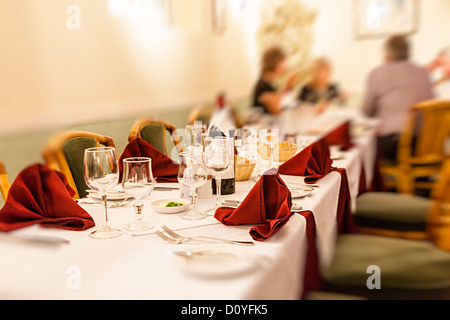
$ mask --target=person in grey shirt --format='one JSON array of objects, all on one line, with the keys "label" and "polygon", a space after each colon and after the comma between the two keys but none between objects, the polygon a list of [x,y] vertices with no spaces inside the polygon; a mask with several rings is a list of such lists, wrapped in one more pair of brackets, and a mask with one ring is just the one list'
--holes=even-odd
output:
[{"label": "person in grey shirt", "polygon": [[363,113],[369,117],[374,117],[380,120],[378,130],[378,145],[381,157],[396,160],[398,140],[405,126],[407,117],[414,105],[420,102],[434,98],[432,85],[429,74],[425,68],[417,65],[409,61],[409,45],[404,36],[392,36],[387,41],[385,45],[385,63],[371,71],[367,80],[367,85],[362,107]]}]

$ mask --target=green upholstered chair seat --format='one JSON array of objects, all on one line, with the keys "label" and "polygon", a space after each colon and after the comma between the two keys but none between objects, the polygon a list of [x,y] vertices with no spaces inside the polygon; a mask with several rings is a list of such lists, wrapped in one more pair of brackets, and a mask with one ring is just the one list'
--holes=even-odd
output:
[{"label": "green upholstered chair seat", "polygon": [[373,192],[364,194],[357,198],[356,203],[356,208],[355,217],[373,220],[410,224],[425,224],[427,216],[432,202],[428,199],[422,197],[405,195],[395,193],[381,192]]},{"label": "green upholstered chair seat", "polygon": [[371,274],[367,274],[367,268],[372,265],[379,266],[381,274],[381,288],[410,289],[441,289],[450,287],[450,253],[437,248],[427,242],[386,237],[365,235],[342,235],[338,237],[334,260],[330,268],[323,273],[324,279],[330,283],[340,285],[362,287],[366,288],[366,281]]},{"label": "green upholstered chair seat", "polygon": [[306,294],[306,300],[366,300],[366,298],[360,296],[354,295],[337,293],[333,292],[319,291],[312,291]]},{"label": "green upholstered chair seat", "polygon": [[69,167],[79,194],[80,198],[87,196],[87,192],[86,191],[88,188],[84,179],[84,170],[83,166],[84,162],[84,151],[88,148],[97,147],[97,143],[95,139],[91,138],[81,137],[72,139],[65,143],[63,150]]},{"label": "green upholstered chair seat", "polygon": [[165,131],[165,127],[161,124],[157,123],[153,123],[147,125],[140,130],[140,132],[142,139],[146,141],[159,151],[164,154],[166,154],[166,150],[165,146],[164,139],[166,133]]}]

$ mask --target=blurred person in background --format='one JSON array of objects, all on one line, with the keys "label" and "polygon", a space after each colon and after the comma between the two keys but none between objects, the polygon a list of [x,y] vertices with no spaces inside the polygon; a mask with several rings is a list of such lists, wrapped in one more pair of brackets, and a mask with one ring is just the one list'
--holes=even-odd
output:
[{"label": "blurred person in background", "polygon": [[303,86],[300,92],[298,99],[302,102],[316,105],[319,112],[323,111],[329,103],[333,102],[342,103],[346,101],[347,97],[346,93],[341,92],[337,84],[331,82],[332,70],[332,65],[325,57],[318,57],[312,63],[310,69],[311,78],[306,85]]},{"label": "blurred person in background", "polygon": [[282,78],[286,72],[286,59],[287,57],[284,51],[280,48],[275,46],[266,50],[262,58],[262,68],[260,77],[254,88],[253,95],[253,107],[260,107],[265,114],[279,115],[282,110],[281,102],[285,94],[291,92],[298,78],[298,74],[291,75],[288,79],[287,83],[284,89],[280,91],[276,90],[275,82]]},{"label": "blurred person in background", "polygon": [[450,47],[447,47],[439,52],[435,59],[434,59],[428,64],[427,68],[430,73],[436,93],[437,97],[444,99],[450,99]]},{"label": "blurred person in background", "polygon": [[[380,66],[371,71],[367,79],[366,91],[362,106],[362,110],[365,115],[369,117],[373,117],[379,119],[378,133],[378,144],[381,157],[389,159],[396,160],[397,154],[397,148],[400,135],[404,129],[407,117],[412,107],[416,104],[434,97],[432,86],[429,75],[425,67],[419,66],[409,61],[410,51],[409,44],[405,37],[401,36],[392,36],[385,42],[385,62]],[[418,123],[415,130],[418,130],[420,123]]]}]

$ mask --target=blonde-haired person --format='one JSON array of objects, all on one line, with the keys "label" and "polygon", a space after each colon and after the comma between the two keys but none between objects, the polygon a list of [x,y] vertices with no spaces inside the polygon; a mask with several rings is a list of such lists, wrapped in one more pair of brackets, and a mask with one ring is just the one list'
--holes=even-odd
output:
[{"label": "blonde-haired person", "polygon": [[265,114],[269,114],[276,115],[282,112],[281,102],[284,95],[292,90],[298,78],[297,74],[292,75],[288,80],[286,86],[283,90],[278,91],[275,86],[275,82],[281,78],[286,72],[286,64],[287,54],[279,47],[275,46],[265,50],[262,60],[262,65],[260,78],[254,88],[253,95],[253,107],[261,107]]},{"label": "blonde-haired person", "polygon": [[337,84],[331,82],[332,68],[330,61],[324,57],[318,57],[311,63],[310,72],[311,77],[307,84],[302,87],[299,96],[299,100],[302,102],[318,105],[319,111],[326,107],[329,103],[334,101],[343,102],[347,99],[347,94],[341,92]]}]

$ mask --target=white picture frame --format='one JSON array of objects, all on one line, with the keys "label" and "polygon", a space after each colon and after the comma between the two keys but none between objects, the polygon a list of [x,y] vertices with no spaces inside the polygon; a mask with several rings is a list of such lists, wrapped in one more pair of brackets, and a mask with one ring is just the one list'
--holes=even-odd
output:
[{"label": "white picture frame", "polygon": [[227,26],[227,7],[226,0],[211,0],[212,14],[212,27],[213,33],[220,35],[224,33],[225,33]]},{"label": "white picture frame", "polygon": [[384,37],[395,34],[410,35],[418,31],[419,25],[419,0],[353,0],[354,12],[354,35],[357,40],[366,39],[370,39]]},{"label": "white picture frame", "polygon": [[170,26],[172,22],[171,0],[108,0],[108,4],[110,13],[114,16],[123,18],[146,19],[154,19],[159,24],[166,26]]}]

